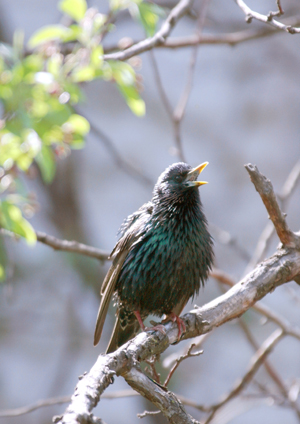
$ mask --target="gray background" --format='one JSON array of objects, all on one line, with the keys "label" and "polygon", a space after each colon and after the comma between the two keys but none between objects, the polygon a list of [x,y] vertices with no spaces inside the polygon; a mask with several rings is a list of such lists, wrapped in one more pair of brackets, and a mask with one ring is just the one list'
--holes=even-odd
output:
[{"label": "gray background", "polygon": [[[182,128],[183,147],[186,159],[193,166],[205,161],[211,162],[202,175],[210,184],[201,188],[202,201],[215,238],[216,265],[237,279],[242,276],[247,263],[241,252],[219,242],[214,225],[227,231],[248,254],[252,253],[258,238],[267,221],[267,214],[243,166],[250,161],[272,180],[275,190],[279,191],[293,166],[299,158],[300,108],[299,96],[300,54],[300,35],[281,34],[235,46],[202,46],[199,51],[193,87]],[[87,258],[56,252],[40,244],[30,249],[25,243],[6,240],[10,260],[9,279],[0,292],[0,409],[13,408],[32,403],[39,399],[72,393],[79,375],[90,369],[99,353],[105,349],[113,324],[113,310],[107,320],[100,344],[96,349],[92,345],[93,330],[99,302],[98,291],[108,266]],[[45,188],[38,179],[27,181],[28,188],[37,192],[40,209],[32,221],[34,228],[62,238],[74,239],[108,250],[113,249],[117,230],[125,217],[151,198],[152,186],[161,172],[170,164],[176,161],[172,127],[157,90],[149,56],[143,53],[141,71],[147,112],[145,118],[137,118],[130,111],[114,86],[100,80],[84,86],[85,100],[79,108],[96,127],[108,135],[114,146],[126,161],[144,174],[150,182],[129,174],[117,164],[101,138],[91,132],[85,149],[75,152],[60,164],[53,186]],[[216,402],[245,371],[253,352],[235,321],[214,331],[204,345],[204,355],[182,364],[170,385],[171,390],[202,403]],[[10,43],[15,29],[24,29],[26,40],[37,29],[44,25],[58,22],[61,16],[53,0],[0,0],[0,21],[2,37]],[[191,49],[172,50],[160,49],[155,52],[163,83],[171,103],[175,106],[186,81]],[[297,423],[296,416],[287,408],[271,407],[268,400],[253,400],[243,403],[232,404],[228,413],[241,409],[246,411],[243,416],[216,422],[249,423]],[[212,32],[230,31],[250,28],[245,23],[243,14],[233,1],[214,0],[210,3],[207,29]],[[139,423],[136,413],[152,407],[141,398],[127,398],[112,401],[102,400],[98,413],[109,424],[124,422]],[[299,343],[286,338],[275,350],[270,358],[288,384],[300,377]],[[299,323],[299,305],[296,298],[290,295],[290,287],[299,294],[299,287],[291,283],[265,298],[264,302],[295,323]],[[0,423],[49,423],[52,415],[61,413],[65,409],[65,405],[42,409],[18,418],[0,419]],[[143,36],[142,29],[125,15],[117,26],[118,30],[107,37],[107,44],[112,44],[125,34],[140,40]],[[255,337],[260,344],[274,328],[272,324],[260,325],[260,317],[249,311],[247,321],[255,326]],[[299,230],[299,187],[291,199],[288,209],[288,222],[293,230]],[[222,293],[215,281],[211,280],[199,297],[186,307],[188,311],[194,303],[203,304]],[[191,34],[195,21],[184,17],[172,35]],[[275,1],[252,1],[249,5],[264,13],[275,8]],[[299,2],[286,0],[284,9],[299,12]],[[89,2],[105,14],[109,8],[106,1]],[[108,391],[128,388],[121,378]],[[143,418],[144,423],[165,422],[161,417]],[[183,347],[183,343],[169,349],[165,356]],[[196,419],[202,418],[200,412],[187,408]],[[262,381],[269,382],[262,369],[259,375]],[[275,238],[269,252],[273,252],[278,242]]]}]

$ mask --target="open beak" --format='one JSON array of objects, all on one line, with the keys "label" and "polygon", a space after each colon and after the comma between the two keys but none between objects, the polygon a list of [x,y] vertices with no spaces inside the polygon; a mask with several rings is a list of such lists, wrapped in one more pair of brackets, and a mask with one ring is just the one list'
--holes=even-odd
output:
[{"label": "open beak", "polygon": [[208,164],[210,162],[205,162],[194,168],[188,173],[185,181],[186,181],[189,186],[193,187],[198,186],[196,187],[209,183],[205,181],[196,181],[199,175],[204,169]]}]

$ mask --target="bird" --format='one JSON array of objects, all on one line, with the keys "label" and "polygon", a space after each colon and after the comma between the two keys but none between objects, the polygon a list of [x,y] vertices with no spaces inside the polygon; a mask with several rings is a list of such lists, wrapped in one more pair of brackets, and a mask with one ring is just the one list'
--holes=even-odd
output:
[{"label": "bird", "polygon": [[112,262],[101,287],[101,300],[96,322],[94,337],[95,347],[100,339],[111,299],[114,299],[117,306],[116,319],[113,331],[106,353],[113,352],[136,335],[140,328],[145,331],[152,330],[165,331],[162,324],[148,328],[142,322],[150,315],[167,317],[161,322],[176,321],[178,328],[178,339],[186,329],[183,321],[179,316],[190,298],[198,294],[201,286],[206,282],[213,263],[213,240],[208,230],[208,225],[203,209],[198,187],[208,183],[204,181],[197,181],[198,176],[209,163],[205,162],[194,168],[182,161],[171,165],[160,175],[154,187],[152,199],[126,218],[121,226],[118,234],[119,238],[110,256]]}]

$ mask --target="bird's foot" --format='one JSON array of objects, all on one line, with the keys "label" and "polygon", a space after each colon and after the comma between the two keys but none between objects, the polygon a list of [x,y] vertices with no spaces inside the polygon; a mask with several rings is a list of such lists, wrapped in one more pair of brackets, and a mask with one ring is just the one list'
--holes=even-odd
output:
[{"label": "bird's foot", "polygon": [[184,321],[178,316],[174,313],[172,311],[171,313],[167,315],[167,317],[161,322],[164,323],[170,321],[174,322],[176,321],[178,329],[178,336],[177,340],[179,341],[181,337],[182,334],[186,332],[186,327]]},{"label": "bird's foot", "polygon": [[152,327],[146,327],[145,326],[144,331],[158,331],[162,333],[164,335],[166,335],[166,331],[164,325],[160,324],[158,324]]},{"label": "bird's foot", "polygon": [[145,327],[145,326],[141,318],[139,311],[134,311],[134,313],[137,319],[142,330],[143,331],[145,332],[150,331],[160,331],[164,336],[166,333],[166,331],[163,325],[161,324],[157,324],[152,327]]}]

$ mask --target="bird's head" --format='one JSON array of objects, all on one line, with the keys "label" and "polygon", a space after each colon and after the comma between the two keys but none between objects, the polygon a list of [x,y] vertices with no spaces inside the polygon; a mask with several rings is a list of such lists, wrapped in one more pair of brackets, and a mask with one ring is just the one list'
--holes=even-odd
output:
[{"label": "bird's head", "polygon": [[160,176],[155,186],[154,190],[154,194],[162,194],[181,193],[192,188],[196,188],[203,185],[208,183],[204,181],[196,181],[199,175],[208,164],[208,162],[205,162],[198,166],[194,168],[187,164],[182,162],[173,164],[166,169]]}]

